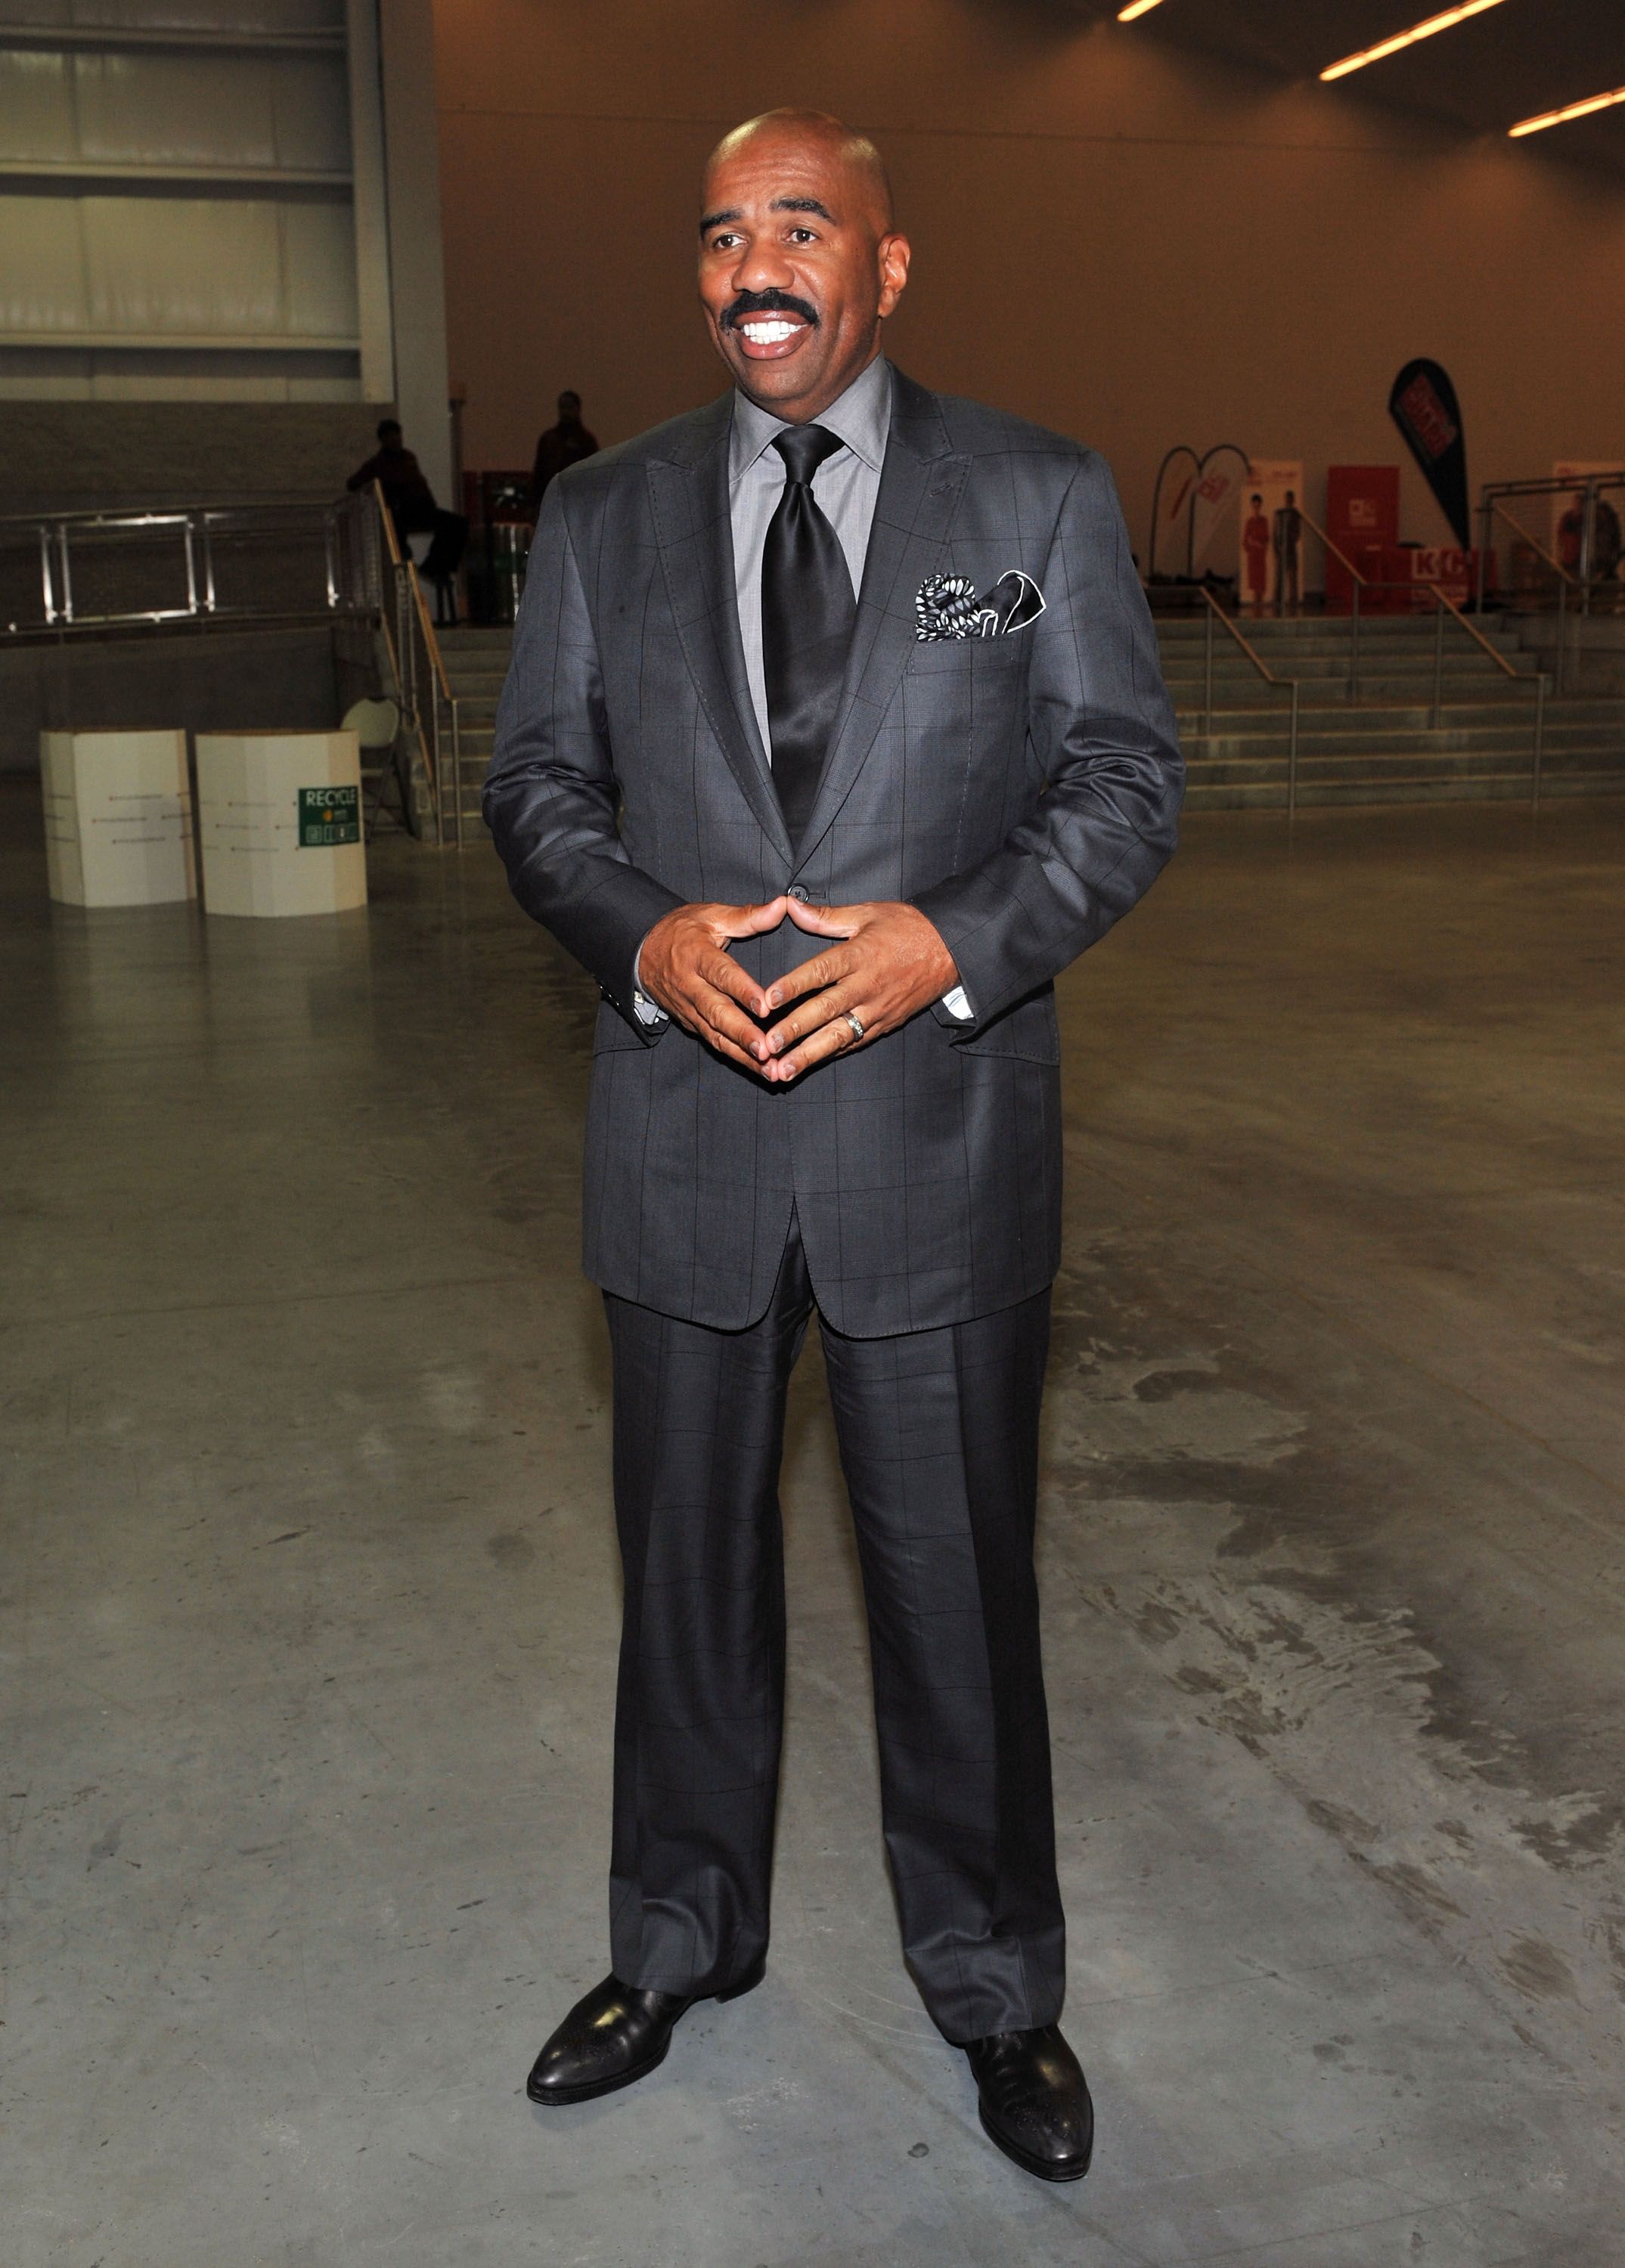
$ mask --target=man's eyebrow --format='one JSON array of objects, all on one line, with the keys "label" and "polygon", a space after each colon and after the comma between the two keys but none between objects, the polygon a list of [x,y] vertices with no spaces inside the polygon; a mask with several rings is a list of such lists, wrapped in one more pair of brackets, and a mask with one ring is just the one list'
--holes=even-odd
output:
[{"label": "man's eyebrow", "polygon": [[703,235],[724,223],[738,221],[742,217],[741,213],[736,208],[711,212],[702,217],[698,224],[699,232]]},{"label": "man's eyebrow", "polygon": [[820,201],[812,196],[784,196],[772,201],[770,210],[784,211],[802,211],[814,213],[834,224],[834,217]]}]

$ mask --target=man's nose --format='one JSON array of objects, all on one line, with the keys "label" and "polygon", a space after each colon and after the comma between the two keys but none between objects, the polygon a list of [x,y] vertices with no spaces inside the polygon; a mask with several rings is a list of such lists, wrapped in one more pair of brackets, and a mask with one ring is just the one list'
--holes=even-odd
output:
[{"label": "man's nose", "polygon": [[755,239],[742,255],[730,279],[735,291],[763,291],[774,289],[787,290],[794,277],[794,267],[784,250],[771,239]]}]

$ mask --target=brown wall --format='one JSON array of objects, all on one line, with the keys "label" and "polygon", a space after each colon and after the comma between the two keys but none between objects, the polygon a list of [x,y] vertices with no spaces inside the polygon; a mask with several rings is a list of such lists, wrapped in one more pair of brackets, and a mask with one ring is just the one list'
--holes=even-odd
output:
[{"label": "brown wall", "polygon": [[[1302,457],[1313,506],[1327,461],[1400,462],[1405,454],[1385,409],[1392,375],[1414,354],[1437,356],[1463,398],[1472,479],[1545,473],[1555,457],[1625,457],[1617,320],[1625,271],[1625,190],[1521,144],[1465,142],[1318,86],[1282,91],[1204,61],[1180,62],[1112,24],[1082,32],[1037,0],[435,0],[452,380],[469,388],[465,453],[469,465],[524,463],[560,387],[577,387],[601,440],[621,438],[712,395],[722,382],[692,302],[693,231],[700,160],[726,126],[779,101],[833,108],[873,132],[889,158],[915,253],[914,280],[890,332],[892,355],[923,381],[1006,406],[1089,440],[1111,459],[1141,546],[1156,461],[1171,443],[1235,439],[1259,456]],[[1407,462],[1402,531],[1428,541],[1446,541],[1443,523]]]}]

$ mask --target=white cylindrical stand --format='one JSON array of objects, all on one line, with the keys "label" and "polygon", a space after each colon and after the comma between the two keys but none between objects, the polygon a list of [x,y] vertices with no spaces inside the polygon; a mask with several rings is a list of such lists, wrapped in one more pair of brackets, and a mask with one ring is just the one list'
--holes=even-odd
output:
[{"label": "white cylindrical stand", "polygon": [[204,906],[210,914],[270,917],[337,912],[366,904],[366,854],[362,840],[359,745],[355,731],[321,733],[253,732],[196,736],[199,823]]},{"label": "white cylindrical stand", "polygon": [[196,873],[185,734],[179,730],[127,732],[44,732],[40,738],[49,895],[59,902],[92,907],[135,905],[189,900],[196,895]]}]

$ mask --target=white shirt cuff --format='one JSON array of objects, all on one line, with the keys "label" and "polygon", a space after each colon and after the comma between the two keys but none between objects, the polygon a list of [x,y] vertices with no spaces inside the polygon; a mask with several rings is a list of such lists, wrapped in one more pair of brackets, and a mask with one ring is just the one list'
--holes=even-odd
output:
[{"label": "white shirt cuff", "polygon": [[640,948],[634,961],[633,976],[634,983],[632,1000],[634,1012],[639,1022],[648,1027],[668,1020],[667,1012],[641,991],[639,983],[641,953]]},{"label": "white shirt cuff", "polygon": [[964,987],[958,984],[942,997],[942,1005],[956,1020],[966,1021],[974,1020],[974,1013]]}]

